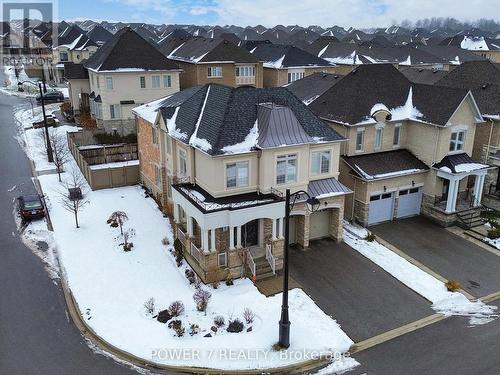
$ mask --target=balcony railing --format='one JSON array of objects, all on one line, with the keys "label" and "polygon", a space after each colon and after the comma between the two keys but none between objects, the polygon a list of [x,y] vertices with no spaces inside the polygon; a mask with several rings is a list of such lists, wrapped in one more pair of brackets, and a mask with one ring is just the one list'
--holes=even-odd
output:
[{"label": "balcony railing", "polygon": [[202,254],[201,250],[197,248],[193,242],[191,242],[190,253],[193,258],[199,263],[200,263],[202,258]]},{"label": "balcony railing", "polygon": [[236,79],[236,84],[239,85],[254,85],[255,83],[255,76],[237,76]]},{"label": "balcony railing", "polygon": [[186,245],[186,235],[179,226],[178,228],[177,226],[177,237],[185,248]]},{"label": "balcony railing", "polygon": [[255,278],[256,276],[256,264],[254,260],[250,251],[250,249],[246,248],[244,251],[246,262],[252,274],[252,277]]},{"label": "balcony railing", "polygon": [[266,259],[269,263],[273,272],[273,274],[276,274],[276,259],[272,253],[272,246],[271,244],[267,244],[266,247]]}]

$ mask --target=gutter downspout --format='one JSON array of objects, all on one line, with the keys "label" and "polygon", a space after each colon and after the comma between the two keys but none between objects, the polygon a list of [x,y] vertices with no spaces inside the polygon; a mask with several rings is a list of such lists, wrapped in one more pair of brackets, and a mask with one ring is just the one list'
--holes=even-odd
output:
[{"label": "gutter downspout", "polygon": [[354,181],[353,190],[353,194],[352,196],[353,198],[351,210],[351,223],[354,222],[354,215],[355,209],[354,211],[355,203],[356,185],[357,179],[354,177],[353,176]]},{"label": "gutter downspout", "polygon": [[434,149],[433,163],[431,164],[434,164],[438,161],[436,160],[437,156],[438,146],[440,138],[440,134],[439,127],[437,126],[435,126],[436,132],[437,130],[437,135],[435,144]]},{"label": "gutter downspout", "polygon": [[493,129],[493,125],[494,123],[492,119],[490,119],[490,129],[488,141],[487,147],[486,154],[484,162],[487,163],[488,163],[490,149],[491,145],[492,133]]}]

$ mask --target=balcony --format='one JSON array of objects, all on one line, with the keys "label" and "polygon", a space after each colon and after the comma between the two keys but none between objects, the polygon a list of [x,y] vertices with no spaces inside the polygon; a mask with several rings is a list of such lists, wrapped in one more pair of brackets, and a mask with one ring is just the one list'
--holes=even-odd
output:
[{"label": "balcony", "polygon": [[255,76],[237,76],[236,79],[236,85],[255,85]]}]

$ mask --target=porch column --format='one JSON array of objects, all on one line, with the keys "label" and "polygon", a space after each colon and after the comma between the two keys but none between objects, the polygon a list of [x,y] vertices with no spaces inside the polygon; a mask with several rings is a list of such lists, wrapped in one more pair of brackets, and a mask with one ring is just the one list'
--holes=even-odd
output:
[{"label": "porch column", "polygon": [[279,218],[277,220],[276,218],[277,227],[277,231],[276,236],[278,239],[282,238],[283,231],[282,228],[282,220],[283,219]]},{"label": "porch column", "polygon": [[446,207],[446,212],[451,213],[455,211],[456,207],[456,203],[458,191],[459,180],[457,179],[452,179],[448,181],[450,181]]},{"label": "porch column", "polygon": [[475,178],[474,193],[474,206],[479,206],[481,203],[482,191],[483,191],[485,175],[476,175]]},{"label": "porch column", "polygon": [[192,237],[193,235],[193,224],[192,217],[188,215],[186,215],[186,219],[187,233],[189,237]]},{"label": "porch column", "polygon": [[210,251],[214,252],[216,249],[216,234],[215,236],[216,229],[212,229],[211,231],[210,229]]},{"label": "porch column", "polygon": [[232,250],[235,248],[234,243],[234,228],[233,226],[229,226],[229,249]]},{"label": "porch column", "polygon": [[179,206],[176,202],[174,205],[174,219],[175,223],[179,223]]},{"label": "porch column", "polygon": [[236,246],[237,248],[241,248],[241,226],[237,226],[237,239],[236,237],[237,242]]},{"label": "porch column", "polygon": [[201,232],[201,246],[204,251],[208,251],[209,249],[209,243],[208,234],[208,230],[202,229]]},{"label": "porch column", "polygon": [[276,240],[277,238],[277,219],[271,219],[272,221],[272,240]]}]

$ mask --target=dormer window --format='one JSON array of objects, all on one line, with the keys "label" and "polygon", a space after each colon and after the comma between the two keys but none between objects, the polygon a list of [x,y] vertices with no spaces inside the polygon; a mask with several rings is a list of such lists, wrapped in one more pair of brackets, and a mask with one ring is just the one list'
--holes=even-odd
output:
[{"label": "dormer window", "polygon": [[462,151],[464,148],[465,137],[465,133],[464,129],[459,131],[454,131],[451,133],[451,137],[450,142],[449,151],[453,152],[458,151]]}]

